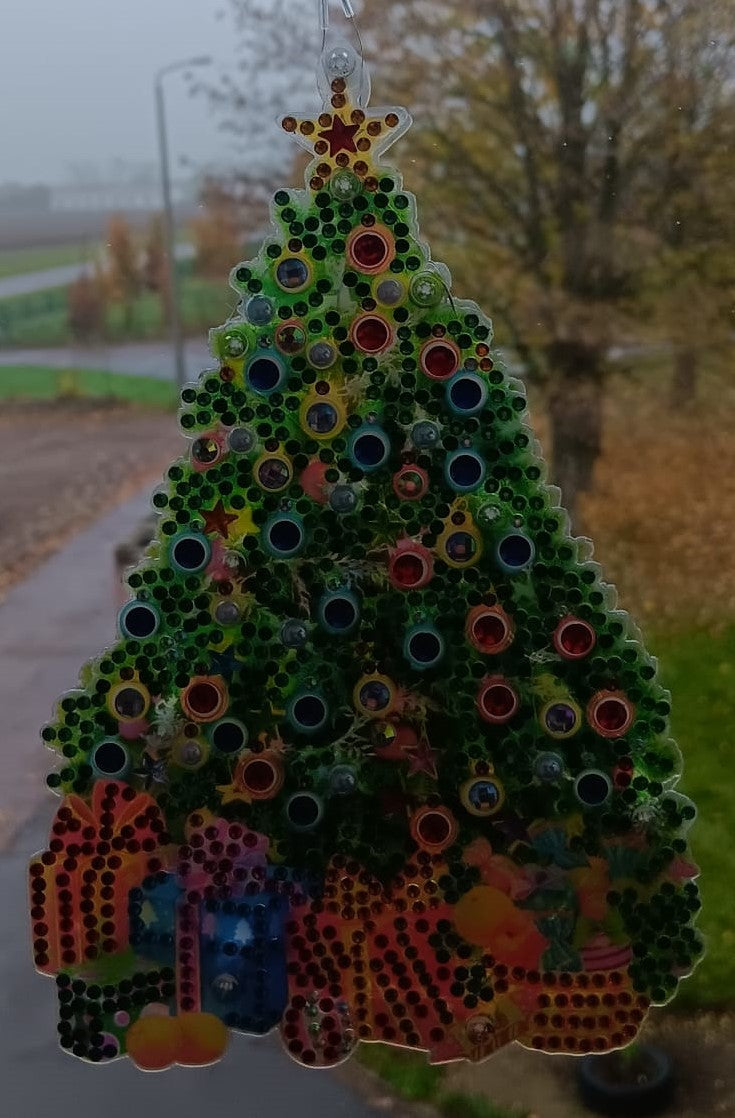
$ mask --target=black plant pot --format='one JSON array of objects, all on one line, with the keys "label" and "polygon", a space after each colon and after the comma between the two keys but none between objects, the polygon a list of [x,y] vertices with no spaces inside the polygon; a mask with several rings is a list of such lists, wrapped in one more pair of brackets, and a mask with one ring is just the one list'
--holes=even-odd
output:
[{"label": "black plant pot", "polygon": [[578,1083],[583,1101],[591,1109],[604,1115],[623,1115],[634,1118],[660,1113],[672,1100],[674,1084],[673,1061],[665,1051],[653,1045],[637,1044],[633,1055],[624,1055],[617,1052],[602,1056],[587,1056],[578,1062]]}]

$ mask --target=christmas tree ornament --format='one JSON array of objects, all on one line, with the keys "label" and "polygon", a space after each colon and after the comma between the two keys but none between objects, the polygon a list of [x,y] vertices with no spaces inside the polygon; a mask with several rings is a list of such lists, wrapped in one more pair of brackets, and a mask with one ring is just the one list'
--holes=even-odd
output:
[{"label": "christmas tree ornament", "polygon": [[57,982],[61,1048],[94,1064],[128,1057],[145,1070],[212,1064],[236,1034],[262,1035],[278,1028],[288,1054],[306,1067],[336,1066],[361,1042],[384,1042],[427,1052],[430,1061],[479,1060],[512,1041],[542,1052],[577,1054],[619,1049],[635,1038],[651,1006],[665,1004],[701,956],[696,875],[686,839],[695,809],[676,789],[681,758],[669,735],[669,702],[654,661],[583,542],[573,537],[530,430],[523,387],[492,357],[492,324],[475,304],[453,297],[447,269],[434,262],[418,231],[416,201],[383,156],[411,123],[406,110],[371,108],[369,75],[359,50],[327,46],[328,4],[322,0],[321,112],[285,115],[280,124],[310,155],[305,188],[276,191],[270,231],[256,260],[235,265],[230,281],[241,302],[231,320],[211,333],[213,366],[182,391],[180,422],[188,444],[154,495],[156,539],[127,581],[131,597],[118,616],[118,641],[82,669],[78,686],[62,697],[42,736],[59,760],[47,782],[61,797],[47,846],[29,866],[35,966]]}]

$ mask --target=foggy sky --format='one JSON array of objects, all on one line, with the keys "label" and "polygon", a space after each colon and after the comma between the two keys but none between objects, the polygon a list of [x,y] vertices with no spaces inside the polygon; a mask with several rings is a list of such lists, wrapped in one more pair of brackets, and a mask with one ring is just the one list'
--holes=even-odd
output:
[{"label": "foggy sky", "polygon": [[[221,0],[0,0],[0,182],[65,181],[69,164],[91,162],[107,168],[115,157],[140,162],[156,160],[152,86],[153,73],[162,65],[207,53],[223,60],[230,58],[228,22],[214,18],[224,6]],[[168,78],[171,143],[173,156],[187,155],[198,163],[227,161],[227,143],[202,102],[188,98],[181,77]]]}]

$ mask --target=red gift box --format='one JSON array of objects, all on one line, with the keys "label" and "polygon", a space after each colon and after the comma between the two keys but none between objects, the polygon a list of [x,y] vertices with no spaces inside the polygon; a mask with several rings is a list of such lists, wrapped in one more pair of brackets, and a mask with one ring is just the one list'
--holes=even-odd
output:
[{"label": "red gift box", "polygon": [[31,909],[36,969],[52,975],[61,970],[88,967],[93,972],[96,958],[129,950],[129,893],[149,875],[168,865],[168,838],[162,813],[153,798],[119,782],[97,781],[89,804],[76,795],[67,796],[58,809],[51,831],[48,849],[33,859],[30,868]]}]

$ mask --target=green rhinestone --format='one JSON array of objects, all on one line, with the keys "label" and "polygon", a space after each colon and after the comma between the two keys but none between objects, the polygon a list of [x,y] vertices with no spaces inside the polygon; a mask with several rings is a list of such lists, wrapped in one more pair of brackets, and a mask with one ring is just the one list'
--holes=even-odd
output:
[{"label": "green rhinestone", "polygon": [[412,279],[409,291],[411,300],[420,307],[433,307],[441,303],[445,295],[445,286],[443,281],[437,273],[424,271],[419,273]]}]

